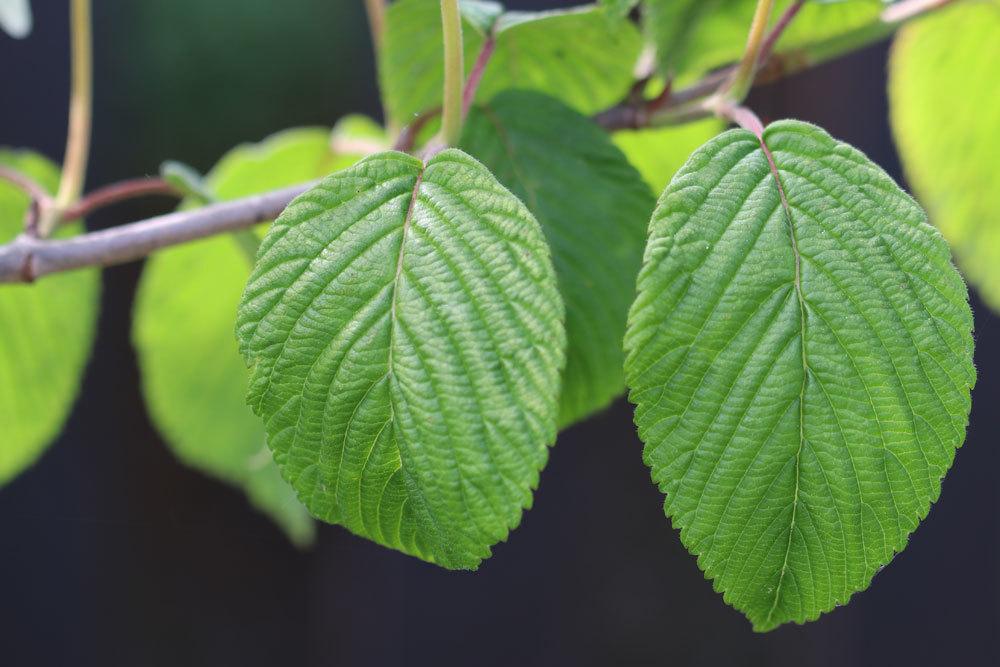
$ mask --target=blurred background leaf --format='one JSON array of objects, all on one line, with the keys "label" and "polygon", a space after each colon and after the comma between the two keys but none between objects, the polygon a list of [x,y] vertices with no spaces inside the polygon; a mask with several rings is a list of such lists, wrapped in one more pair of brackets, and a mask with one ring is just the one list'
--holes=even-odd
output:
[{"label": "blurred background leaf", "polygon": [[20,39],[30,35],[33,21],[29,0],[0,0],[0,28],[13,38]]},{"label": "blurred background leaf", "polygon": [[[3,285],[0,289],[0,487],[36,461],[60,432],[77,398],[85,366],[90,357],[98,311],[100,276],[97,269],[84,269],[57,275],[33,285]],[[0,164],[25,174],[52,194],[58,186],[59,170],[51,161],[33,152],[0,149]],[[5,180],[0,180],[0,243],[6,243],[21,233],[29,203],[28,196]],[[79,221],[60,227],[57,237],[78,234],[83,226]]]}]

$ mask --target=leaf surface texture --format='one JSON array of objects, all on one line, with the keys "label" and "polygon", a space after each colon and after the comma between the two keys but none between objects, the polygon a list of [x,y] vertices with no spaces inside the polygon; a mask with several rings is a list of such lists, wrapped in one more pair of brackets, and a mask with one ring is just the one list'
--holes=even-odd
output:
[{"label": "leaf surface texture", "polygon": [[507,91],[470,114],[461,146],[486,164],[500,181],[525,203],[538,220],[549,242],[566,310],[567,360],[562,383],[560,426],[568,426],[602,408],[624,391],[622,342],[626,318],[642,256],[647,221],[655,205],[654,196],[639,175],[600,127],[559,101],[541,94],[525,91]]},{"label": "leaf surface texture", "polygon": [[543,232],[528,210],[480,164],[463,152],[450,148],[425,163],[399,152],[380,153],[329,177],[290,204],[268,232],[239,307],[237,331],[244,357],[253,369],[247,401],[262,418],[279,467],[314,515],[385,545],[450,568],[475,568],[521,519],[555,436],[560,375],[564,354],[563,310]]},{"label": "leaf surface texture", "polygon": [[626,373],[647,464],[665,497],[665,511],[715,587],[761,631],[788,621],[805,622],[845,602],[900,550],[939,494],[942,479],[964,437],[975,373],[972,363],[972,318],[963,281],[951,263],[948,246],[912,199],[862,154],[807,123],[788,121],[770,125],[763,137],[773,154],[786,205],[757,138],[742,130],[730,130],[696,151],[664,192],[654,216],[626,339]]}]

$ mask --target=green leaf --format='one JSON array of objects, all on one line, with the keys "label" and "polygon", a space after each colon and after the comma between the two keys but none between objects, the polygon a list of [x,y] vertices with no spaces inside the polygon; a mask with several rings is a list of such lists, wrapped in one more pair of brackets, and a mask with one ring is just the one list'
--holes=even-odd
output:
[{"label": "green leaf", "polygon": [[640,0],[600,0],[600,4],[610,16],[620,19],[626,17],[632,9],[639,4]]},{"label": "green leaf", "polygon": [[626,335],[626,373],[647,464],[666,499],[664,509],[716,589],[762,632],[788,621],[805,622],[845,602],[901,549],[940,492],[942,479],[964,437],[974,380],[972,322],[965,285],[950,261],[949,248],[916,203],[861,153],[806,123],[787,121],[770,125],[763,138],[773,154],[787,206],[756,137],[742,130],[728,131],[695,152],[664,193],[651,222],[650,236]]},{"label": "green leaf", "polygon": [[[651,39],[656,46],[661,70],[689,77],[703,73],[713,68],[738,60],[744,49],[747,35],[756,5],[756,0],[645,0],[645,24]],[[842,37],[856,30],[877,24],[886,4],[880,0],[839,0],[831,1],[809,0],[783,33],[777,45],[777,51],[786,51]],[[793,0],[777,0],[772,11],[772,25],[791,4]]]},{"label": "green leaf", "polygon": [[930,216],[951,244],[962,270],[990,306],[1000,313],[1000,172],[997,168],[997,155],[1000,150],[1000,88],[997,84],[996,66],[1000,59],[1000,10],[989,3],[962,3],[902,28],[894,44],[891,57],[889,89],[892,125],[908,179]]},{"label": "green leaf", "polygon": [[[306,545],[314,539],[314,525],[292,489],[281,477],[265,445],[264,428],[244,402],[249,377],[232,335],[236,309],[251,266],[242,241],[228,234],[160,251],[147,261],[136,299],[133,332],[146,400],[152,419],[178,458],[188,465],[243,489],[256,507],[276,521],[295,544]],[[353,157],[333,155],[329,147],[329,131],[319,128],[286,130],[258,144],[239,146],[223,157],[201,186],[214,199],[233,199],[318,178],[353,161]]]},{"label": "green leaf", "polygon": [[[641,37],[634,26],[624,21],[611,21],[596,5],[550,12],[509,12],[498,17],[471,21],[467,2],[463,4],[466,71],[470,70],[490,30],[496,35],[496,46],[477,93],[477,100],[488,100],[503,89],[516,88],[535,90],[553,95],[585,114],[593,113],[618,101],[626,94],[633,80],[633,70],[641,48]],[[389,115],[397,123],[409,123],[415,115],[440,105],[443,86],[443,53],[439,4],[425,0],[400,0],[389,6],[386,19],[385,45],[380,68],[381,87]]]},{"label": "green leaf", "polygon": [[694,150],[723,130],[724,124],[714,118],[671,127],[618,131],[613,136],[613,140],[652,188],[654,192],[661,192]]},{"label": "green leaf", "polygon": [[500,185],[480,163],[452,148],[424,163],[403,153],[380,153],[331,176],[291,203],[268,232],[238,310],[237,332],[244,357],[253,370],[247,401],[263,419],[279,468],[314,515],[380,543],[449,568],[475,568],[519,521],[555,437],[559,378],[564,352],[563,312],[549,255],[539,226],[524,205]]},{"label": "green leaf", "polygon": [[205,183],[202,175],[191,166],[177,161],[169,160],[162,163],[160,167],[160,176],[186,197],[201,203],[207,203],[217,199]]},{"label": "green leaf", "polygon": [[[331,150],[331,132],[324,128],[294,128],[279,132],[256,144],[244,144],[233,149],[223,157],[213,169],[208,184],[218,199],[224,200],[237,198],[315,179],[351,165],[361,156],[358,152],[348,152],[338,153]],[[367,133],[359,135],[350,135],[359,138],[368,138]]]},{"label": "green leaf", "polygon": [[503,14],[505,10],[502,4],[498,2],[470,0],[460,0],[460,11],[463,19],[480,33],[485,34],[489,33]]},{"label": "green leaf", "polygon": [[[0,484],[6,483],[34,463],[60,431],[74,404],[94,339],[100,288],[100,273],[95,268],[49,276],[33,285],[0,285],[0,322],[4,323],[0,338],[0,422],[2,433],[0,444]],[[0,163],[21,172],[53,193],[58,184],[58,169],[47,159],[35,153],[2,149],[0,153]],[[7,242],[21,232],[29,203],[28,197],[6,181],[0,179],[0,242]],[[78,234],[84,229],[80,222],[63,225],[57,236]]]},{"label": "green leaf", "polygon": [[624,391],[622,338],[644,244],[646,223],[656,203],[650,190],[601,128],[555,99],[528,91],[507,91],[469,115],[461,146],[488,166],[498,179],[525,203],[538,220],[548,240],[566,309],[567,360],[562,383],[559,425],[565,427],[602,408]]},{"label": "green leaf", "polygon": [[0,0],[0,28],[13,38],[20,39],[28,36],[32,30],[33,22],[31,8],[28,0]]},{"label": "green leaf", "polygon": [[348,166],[356,161],[355,156],[359,157],[376,152],[388,149],[390,142],[385,129],[370,117],[358,114],[350,114],[340,119],[332,130],[329,143],[335,154],[352,157],[350,161],[342,164],[340,168]]}]

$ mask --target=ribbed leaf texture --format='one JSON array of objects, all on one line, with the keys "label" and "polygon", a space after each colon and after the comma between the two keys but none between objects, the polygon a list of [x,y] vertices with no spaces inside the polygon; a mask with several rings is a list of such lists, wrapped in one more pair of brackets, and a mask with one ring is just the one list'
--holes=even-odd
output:
[{"label": "ribbed leaf texture", "polygon": [[[0,485],[4,484],[35,462],[61,429],[74,404],[94,339],[100,290],[100,274],[95,268],[50,276],[32,285],[0,285],[0,464]],[[22,231],[29,202],[28,196],[4,180],[0,180],[0,242],[7,242]],[[44,157],[28,151],[0,150],[0,163],[20,171],[51,191],[57,187],[59,177],[57,167]],[[57,236],[69,236],[81,232],[84,226],[78,221],[60,227]]]},{"label": "ribbed leaf texture", "polygon": [[[248,374],[233,338],[233,322],[242,291],[252,267],[257,232],[248,230],[238,236],[222,235],[163,250],[147,260],[136,298],[132,333],[142,378],[143,391],[151,419],[178,458],[190,466],[243,489],[252,503],[275,521],[295,544],[305,545],[313,541],[314,524],[291,487],[281,477],[266,446],[263,426],[245,403]],[[276,134],[259,143],[238,146],[225,155],[202,182],[192,189],[219,200],[233,199],[319,178],[356,161],[357,157],[332,154],[328,128],[297,128]]]},{"label": "ribbed leaf texture", "polygon": [[450,568],[475,568],[519,522],[556,434],[559,380],[564,354],[563,310],[549,253],[541,230],[529,211],[477,161],[451,148],[424,162],[400,153],[380,153],[331,176],[291,203],[266,235],[238,311],[237,330],[242,352],[253,370],[247,400],[262,419],[279,467],[314,515],[388,546]]},{"label": "ribbed leaf texture", "polygon": [[[597,6],[542,12],[504,12],[498,3],[463,2],[464,43],[466,70],[470,70],[488,35],[495,35],[495,48],[477,91],[477,99],[488,100],[504,89],[513,88],[536,90],[555,96],[583,113],[592,113],[616,103],[626,94],[633,82],[633,70],[643,43],[637,29],[628,21],[613,21]],[[441,34],[440,3],[432,0],[400,0],[389,6],[386,21],[385,43],[380,66],[380,81],[389,116],[397,123],[409,123],[415,115],[439,106],[443,81],[443,51]]]},{"label": "ribbed leaf texture", "polygon": [[665,511],[717,590],[761,631],[788,621],[805,622],[846,601],[898,552],[939,495],[941,480],[963,440],[974,382],[972,320],[963,281],[950,262],[949,248],[915,202],[865,156],[809,124],[788,121],[772,124],[763,135],[775,161],[780,187],[756,138],[744,130],[731,130],[697,150],[664,192],[651,223],[649,240],[626,338],[626,373],[647,463],[665,498]]},{"label": "ribbed leaf texture", "polygon": [[604,407],[624,390],[622,339],[642,255],[647,221],[655,205],[654,196],[639,175],[600,127],[559,101],[542,94],[524,91],[507,91],[470,114],[461,146],[489,167],[499,180],[524,202],[539,221],[550,245],[566,310],[567,360],[562,383],[560,426],[567,426]]},{"label": "ribbed leaf texture", "polygon": [[934,223],[951,243],[962,270],[994,310],[1000,311],[1000,172],[997,168],[997,156],[1000,151],[1000,90],[996,69],[1000,59],[1000,8],[994,3],[962,2],[902,28],[892,47],[889,87],[892,125],[907,177]]}]

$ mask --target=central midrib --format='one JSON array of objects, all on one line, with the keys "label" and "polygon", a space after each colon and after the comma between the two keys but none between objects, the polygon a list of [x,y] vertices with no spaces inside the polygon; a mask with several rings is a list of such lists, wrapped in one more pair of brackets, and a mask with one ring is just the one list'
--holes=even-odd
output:
[{"label": "central midrib", "polygon": [[390,337],[387,361],[387,375],[392,376],[393,354],[395,339],[397,300],[400,280],[402,275],[407,235],[410,227],[423,178],[426,166],[422,165],[416,177],[402,226],[400,245],[393,281],[390,309]]},{"label": "central midrib", "polygon": [[802,290],[801,269],[802,261],[797,239],[791,209],[773,155],[761,134],[757,136],[778,191],[782,209],[788,226],[789,236],[794,259],[794,270],[793,283],[799,307],[800,319],[802,378],[799,395],[799,445],[795,455],[795,487],[793,495],[792,508],[784,559],[775,589],[774,598],[764,623],[769,625],[777,607],[783,582],[787,571],[791,547],[795,526],[799,493],[800,473],[800,460],[805,438],[804,428],[805,418],[804,410],[806,386],[809,373],[806,339],[807,314],[805,298]]},{"label": "central midrib", "polygon": [[[390,308],[390,337],[387,358],[387,368],[385,377],[389,382],[389,415],[387,423],[392,423],[393,430],[397,431],[395,420],[395,411],[392,395],[391,379],[393,372],[393,355],[395,344],[395,333],[397,325],[397,303],[399,288],[399,283],[402,277],[407,236],[410,228],[427,164],[422,164],[415,180],[407,210],[402,225],[399,253],[393,280]],[[422,489],[414,483],[413,488],[421,503],[437,534],[437,540],[440,544],[442,531],[438,521],[431,510]],[[399,467],[405,477],[411,477],[410,473],[402,463],[402,455],[397,441],[396,448],[400,458]],[[438,556],[433,551],[425,556]]]}]

